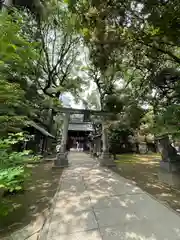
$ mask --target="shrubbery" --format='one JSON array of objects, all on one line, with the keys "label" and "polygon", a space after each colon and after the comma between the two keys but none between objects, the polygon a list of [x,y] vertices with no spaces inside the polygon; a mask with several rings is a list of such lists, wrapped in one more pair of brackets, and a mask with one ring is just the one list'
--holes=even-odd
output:
[{"label": "shrubbery", "polygon": [[16,133],[18,134],[14,134],[10,135],[7,139],[1,139],[0,142],[0,188],[2,188],[6,191],[11,192],[23,190],[23,184],[25,179],[29,174],[26,168],[26,164],[30,161],[35,161],[39,160],[39,157],[31,155],[31,151],[24,150],[19,152],[13,151],[13,146],[25,140],[24,139],[23,133]]},{"label": "shrubbery", "polygon": [[[13,193],[17,193],[24,190],[24,182],[25,180],[30,174],[26,166],[29,162],[35,162],[39,161],[40,157],[41,156],[34,156],[31,151],[23,150],[18,152],[13,150],[17,147],[17,144],[21,144],[25,140],[25,136],[21,133],[17,133],[15,134],[10,134],[8,138],[4,139],[0,139],[0,192],[4,195],[10,194]],[[0,215],[4,216],[8,214],[12,209],[10,209],[6,199],[5,199],[0,195],[1,200],[0,203]]]}]

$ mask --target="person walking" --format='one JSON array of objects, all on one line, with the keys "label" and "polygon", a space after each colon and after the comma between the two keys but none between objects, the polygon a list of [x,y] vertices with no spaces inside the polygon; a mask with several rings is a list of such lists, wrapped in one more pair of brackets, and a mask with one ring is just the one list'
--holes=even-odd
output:
[{"label": "person walking", "polygon": [[79,151],[79,142],[77,140],[76,144],[77,148],[76,146],[77,151]]}]

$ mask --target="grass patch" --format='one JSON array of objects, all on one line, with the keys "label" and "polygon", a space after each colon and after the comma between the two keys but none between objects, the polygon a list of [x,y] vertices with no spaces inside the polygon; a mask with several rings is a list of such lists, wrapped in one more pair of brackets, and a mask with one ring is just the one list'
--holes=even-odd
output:
[{"label": "grass patch", "polygon": [[152,195],[160,201],[161,201],[179,213],[180,213],[180,174],[170,173],[162,170],[159,165],[159,162],[161,158],[160,154],[123,154],[117,156],[118,160],[116,162],[117,168],[113,170],[115,171],[120,175],[135,182],[141,188],[145,191]]},{"label": "grass patch", "polygon": [[150,154],[125,154],[117,155],[117,160],[114,162],[119,163],[128,163],[145,162],[150,162],[160,160],[161,158],[160,154],[156,153],[157,154],[154,153]]}]

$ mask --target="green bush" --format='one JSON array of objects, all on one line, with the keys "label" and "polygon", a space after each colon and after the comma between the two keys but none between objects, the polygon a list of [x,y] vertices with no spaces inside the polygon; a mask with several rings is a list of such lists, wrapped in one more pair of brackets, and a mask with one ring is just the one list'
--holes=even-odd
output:
[{"label": "green bush", "polygon": [[17,167],[9,168],[1,170],[0,171],[0,188],[2,188],[8,191],[9,192],[19,191],[23,189],[23,185],[24,179],[30,174],[25,173],[25,169],[23,167],[19,166]]},{"label": "green bush", "polygon": [[21,152],[17,152],[13,151],[13,146],[18,143],[25,140],[23,133],[18,133],[16,134],[12,134],[6,139],[1,139],[0,142],[0,190],[2,187],[5,191],[12,192],[16,191],[14,192],[20,191],[23,189],[23,185],[25,178],[27,178],[29,174],[26,168],[26,164],[30,161],[36,161],[40,159],[38,158],[40,157],[31,155],[31,151],[29,151],[25,150]]}]

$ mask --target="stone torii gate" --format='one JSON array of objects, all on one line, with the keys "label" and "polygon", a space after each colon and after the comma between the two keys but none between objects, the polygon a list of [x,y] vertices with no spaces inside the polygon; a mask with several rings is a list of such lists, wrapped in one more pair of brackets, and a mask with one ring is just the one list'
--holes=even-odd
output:
[{"label": "stone torii gate", "polygon": [[[84,119],[85,121],[89,120],[91,115],[106,117],[106,116],[110,116],[113,114],[108,112],[102,111],[91,110],[85,109],[81,109],[65,108],[61,108],[59,111],[59,112],[64,113],[63,125],[62,134],[61,146],[60,151],[57,155],[56,159],[54,162],[55,167],[66,167],[69,165],[68,160],[68,155],[66,149],[67,140],[68,136],[68,128],[71,114],[82,114],[84,115]],[[111,157],[110,156],[108,146],[108,135],[106,123],[105,121],[102,121],[102,134],[103,150],[102,154],[100,158],[100,165],[105,166],[113,166],[115,165]]]}]

